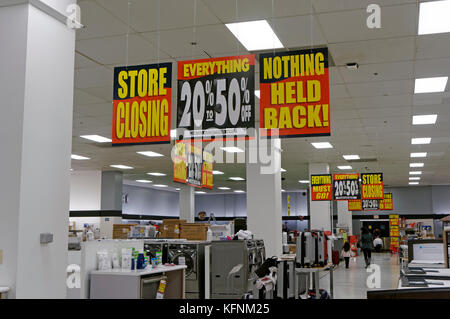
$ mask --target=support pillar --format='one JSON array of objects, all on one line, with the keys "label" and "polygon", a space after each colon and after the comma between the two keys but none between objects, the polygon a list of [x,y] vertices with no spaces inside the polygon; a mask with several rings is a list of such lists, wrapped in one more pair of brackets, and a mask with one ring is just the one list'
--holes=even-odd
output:
[{"label": "support pillar", "polygon": [[346,201],[339,201],[338,200],[337,205],[338,228],[344,228],[348,229],[348,233],[352,236],[352,223],[353,225],[352,218],[352,214],[348,209],[348,202]]},{"label": "support pillar", "polygon": [[195,192],[194,187],[187,185],[181,185],[179,194],[180,198],[179,204],[180,208],[180,219],[184,219],[185,220],[189,223],[193,223],[195,220]]}]

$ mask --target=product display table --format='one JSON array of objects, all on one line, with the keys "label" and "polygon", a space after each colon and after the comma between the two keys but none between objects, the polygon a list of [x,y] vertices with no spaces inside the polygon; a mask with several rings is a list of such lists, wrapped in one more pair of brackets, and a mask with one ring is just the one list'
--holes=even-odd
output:
[{"label": "product display table", "polygon": [[333,298],[333,271],[334,265],[331,263],[323,267],[301,268],[296,268],[295,271],[295,276],[296,276],[294,285],[295,289],[295,299],[298,299],[298,281],[297,276],[300,274],[308,273],[310,274],[310,278],[314,276],[314,285],[313,289],[317,290],[316,291],[316,296],[320,296],[320,284],[319,286],[320,278],[320,273],[323,272],[329,271],[330,277],[330,297]]},{"label": "product display table", "polygon": [[6,298],[7,295],[9,291],[9,287],[4,287],[0,286],[0,299],[2,299]]},{"label": "product display table", "polygon": [[92,271],[90,274],[90,299],[150,299],[155,298],[158,287],[161,280],[166,280],[167,284],[165,290],[164,299],[184,299],[185,293],[185,279],[184,272],[187,266],[181,265],[173,266],[160,266],[156,268],[147,267],[143,270],[126,271],[119,269],[103,270]]}]

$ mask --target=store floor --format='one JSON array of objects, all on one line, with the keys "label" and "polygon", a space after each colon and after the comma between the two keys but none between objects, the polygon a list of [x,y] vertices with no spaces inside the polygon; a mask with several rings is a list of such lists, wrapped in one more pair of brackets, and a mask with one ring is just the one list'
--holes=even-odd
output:
[{"label": "store floor", "polygon": [[[371,274],[364,267],[364,260],[363,256],[359,256],[351,259],[349,269],[345,269],[345,263],[341,262],[339,266],[334,271],[334,299],[367,299],[367,291],[370,289],[367,284],[367,279]],[[380,266],[380,289],[389,289],[396,288],[398,283],[400,267],[398,261],[398,256],[393,256],[389,253],[372,253],[372,264]],[[320,281],[320,287],[329,290],[329,275],[327,274],[322,277]]]}]

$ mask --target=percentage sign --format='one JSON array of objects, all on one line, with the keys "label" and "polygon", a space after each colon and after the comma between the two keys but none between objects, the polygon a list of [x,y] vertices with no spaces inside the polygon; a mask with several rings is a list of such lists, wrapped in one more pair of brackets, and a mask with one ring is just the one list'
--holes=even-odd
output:
[{"label": "percentage sign", "polygon": [[250,102],[250,93],[247,87],[248,87],[248,78],[243,78],[245,77],[241,78],[241,90],[244,94],[244,99],[243,99],[246,105],[247,104]]},{"label": "percentage sign", "polygon": [[206,81],[206,87],[207,101],[207,105],[209,106],[213,106],[214,104],[214,93],[212,91],[212,85],[210,80]]}]

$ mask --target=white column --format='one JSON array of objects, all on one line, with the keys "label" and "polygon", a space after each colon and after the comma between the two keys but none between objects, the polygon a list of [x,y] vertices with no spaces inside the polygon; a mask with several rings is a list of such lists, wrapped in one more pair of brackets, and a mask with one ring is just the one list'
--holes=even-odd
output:
[{"label": "white column", "polygon": [[350,236],[352,233],[352,214],[348,209],[348,202],[346,201],[338,201],[337,204],[338,226],[344,227],[348,228]]},{"label": "white column", "polygon": [[[272,143],[267,147],[263,143],[259,145],[259,152],[263,154],[270,154],[269,158],[271,168],[267,170],[267,164],[263,164],[258,159],[257,163],[247,163],[246,173],[247,183],[247,229],[251,231],[254,235],[255,239],[263,239],[266,247],[267,256],[280,256],[282,253],[282,213],[281,190],[281,151],[280,153],[281,143],[279,139],[272,139]],[[248,151],[255,151],[251,149]]]},{"label": "white column", "polygon": [[[310,229],[313,229],[329,231],[331,230],[331,214],[330,201],[311,201],[311,197],[309,197],[310,205]],[[310,163],[309,166],[309,175],[320,174],[329,174],[329,165],[325,163],[320,163],[316,164]]]},{"label": "white column", "polygon": [[[24,1],[17,1],[18,5],[6,6],[0,5],[0,42],[2,46],[0,53],[0,92],[1,100],[0,133],[0,147],[3,151],[0,160],[2,171],[0,182],[0,201],[2,205],[0,216],[0,248],[3,252],[3,260],[0,266],[0,285],[11,286],[10,298],[66,298],[66,280],[71,147],[72,137],[72,128],[75,31],[56,19]],[[45,244],[40,243],[40,233],[53,233],[53,242]]]},{"label": "white column", "polygon": [[179,194],[180,198],[179,204],[180,208],[180,219],[183,219],[192,224],[195,220],[195,188],[191,186],[187,185],[181,185]]}]

